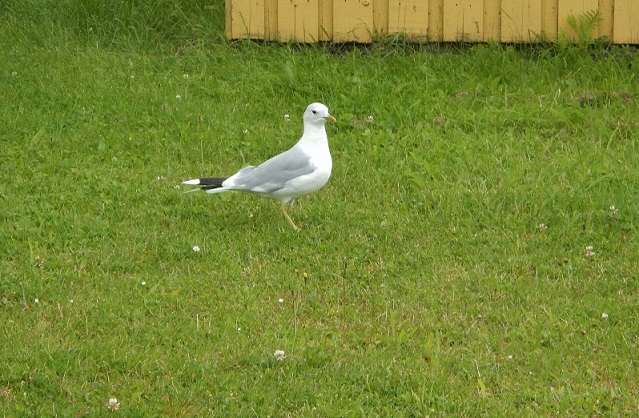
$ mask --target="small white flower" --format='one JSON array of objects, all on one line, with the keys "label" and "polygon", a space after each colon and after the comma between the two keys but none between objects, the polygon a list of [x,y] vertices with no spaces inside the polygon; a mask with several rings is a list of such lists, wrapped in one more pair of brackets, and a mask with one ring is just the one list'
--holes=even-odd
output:
[{"label": "small white flower", "polygon": [[284,301],[284,299],[283,298],[279,298],[278,301],[279,303],[283,303]]},{"label": "small white flower", "polygon": [[618,209],[613,205],[611,205],[609,209],[610,209],[611,213],[611,215],[613,215],[614,216],[618,214]]},{"label": "small white flower", "polygon": [[16,77],[18,73],[15,71],[14,71],[10,74],[15,77],[15,75]]},{"label": "small white flower", "polygon": [[241,327],[239,327],[238,326],[237,331],[241,331]]},{"label": "small white flower", "polygon": [[608,317],[609,317],[607,313],[603,312],[605,313],[602,313],[602,318],[604,319],[608,319]]},{"label": "small white flower", "polygon": [[114,411],[118,410],[120,406],[120,404],[116,398],[110,398],[108,402],[107,407],[109,410]]},{"label": "small white flower", "polygon": [[189,75],[190,74],[187,73],[183,74],[183,78],[186,79],[190,78],[189,77]]},{"label": "small white flower", "polygon": [[145,286],[146,284],[145,280],[144,282],[143,280],[141,283],[142,286]]},{"label": "small white flower", "polygon": [[200,247],[199,246],[195,246],[192,248],[194,252],[198,252],[200,251]]},{"label": "small white flower", "polygon": [[371,115],[370,115],[366,118],[366,122],[371,123],[374,121],[374,117]]},{"label": "small white flower", "polygon": [[286,355],[284,351],[282,350],[276,350],[274,354],[274,356],[277,361],[281,361],[285,359],[286,357]]},{"label": "small white flower", "polygon": [[250,134],[249,133],[248,129],[244,129],[246,130],[243,130],[243,134],[246,135]]},{"label": "small white flower", "polygon": [[37,298],[35,298],[34,301],[34,303],[38,304],[39,303],[39,299]]},{"label": "small white flower", "polygon": [[291,119],[289,114],[285,114],[284,117],[284,121],[286,122],[290,122]]},{"label": "small white flower", "polygon": [[181,100],[181,96],[180,95],[176,95],[176,97],[174,97],[178,100]]},{"label": "small white flower", "polygon": [[545,231],[547,229],[547,225],[546,225],[543,223],[542,223],[538,225],[538,227],[541,231]]},{"label": "small white flower", "polygon": [[585,248],[586,252],[586,256],[589,257],[595,255],[595,253],[592,246],[586,246]]},{"label": "small white flower", "polygon": [[509,355],[508,358],[510,360],[514,359],[513,358],[513,355]]},{"label": "small white flower", "polygon": [[73,304],[74,300],[72,299],[70,299],[69,302],[71,304]]}]

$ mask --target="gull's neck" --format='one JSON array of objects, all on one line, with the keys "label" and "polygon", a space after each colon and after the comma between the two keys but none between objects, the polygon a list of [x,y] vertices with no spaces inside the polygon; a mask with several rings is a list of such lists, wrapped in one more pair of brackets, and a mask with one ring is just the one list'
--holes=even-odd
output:
[{"label": "gull's neck", "polygon": [[316,143],[320,143],[327,142],[327,135],[326,130],[324,124],[312,124],[309,123],[305,124],[301,141],[305,141]]}]

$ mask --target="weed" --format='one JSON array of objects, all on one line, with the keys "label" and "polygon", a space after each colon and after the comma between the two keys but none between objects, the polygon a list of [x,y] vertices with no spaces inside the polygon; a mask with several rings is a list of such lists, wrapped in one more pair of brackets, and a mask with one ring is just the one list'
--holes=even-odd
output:
[{"label": "weed", "polygon": [[603,20],[599,11],[597,10],[590,10],[592,11],[587,11],[577,16],[573,15],[569,15],[566,19],[566,23],[569,29],[570,30],[562,29],[560,32],[558,39],[558,43],[575,42],[583,46],[589,46],[596,42],[604,42],[606,38],[595,38],[595,34],[599,24]]}]

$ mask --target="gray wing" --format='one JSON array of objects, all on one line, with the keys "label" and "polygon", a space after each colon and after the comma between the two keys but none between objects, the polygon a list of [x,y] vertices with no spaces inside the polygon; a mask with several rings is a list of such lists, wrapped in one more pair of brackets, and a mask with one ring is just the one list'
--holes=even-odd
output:
[{"label": "gray wing", "polygon": [[288,181],[301,176],[309,174],[315,169],[310,162],[310,156],[299,149],[299,148],[295,147],[268,160],[257,167],[245,167],[229,179],[229,188],[248,191],[270,193],[282,189]]}]

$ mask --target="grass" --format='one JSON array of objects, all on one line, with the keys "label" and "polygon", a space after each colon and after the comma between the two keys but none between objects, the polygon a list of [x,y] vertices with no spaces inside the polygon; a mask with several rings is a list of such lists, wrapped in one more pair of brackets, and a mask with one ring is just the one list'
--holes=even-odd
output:
[{"label": "grass", "polygon": [[[112,10],[99,10],[90,3],[31,1],[4,3],[0,54],[1,172],[0,347],[0,413],[4,416],[387,416],[633,416],[639,408],[637,274],[639,195],[637,55],[628,47],[474,45],[469,47],[380,45],[366,49],[337,46],[308,47],[223,41],[222,10],[206,8],[203,2],[161,2],[162,7],[113,1]],[[259,162],[291,146],[300,135],[300,114],[310,101],[324,101],[339,121],[328,128],[334,160],[333,177],[324,189],[295,205],[294,218],[303,229],[295,234],[278,212],[276,202],[240,194],[181,194],[180,180],[203,174],[230,174],[245,164]],[[117,398],[121,409],[108,411],[108,399]],[[274,359],[276,349],[287,352],[284,361]],[[118,19],[102,19],[113,11]]]}]

